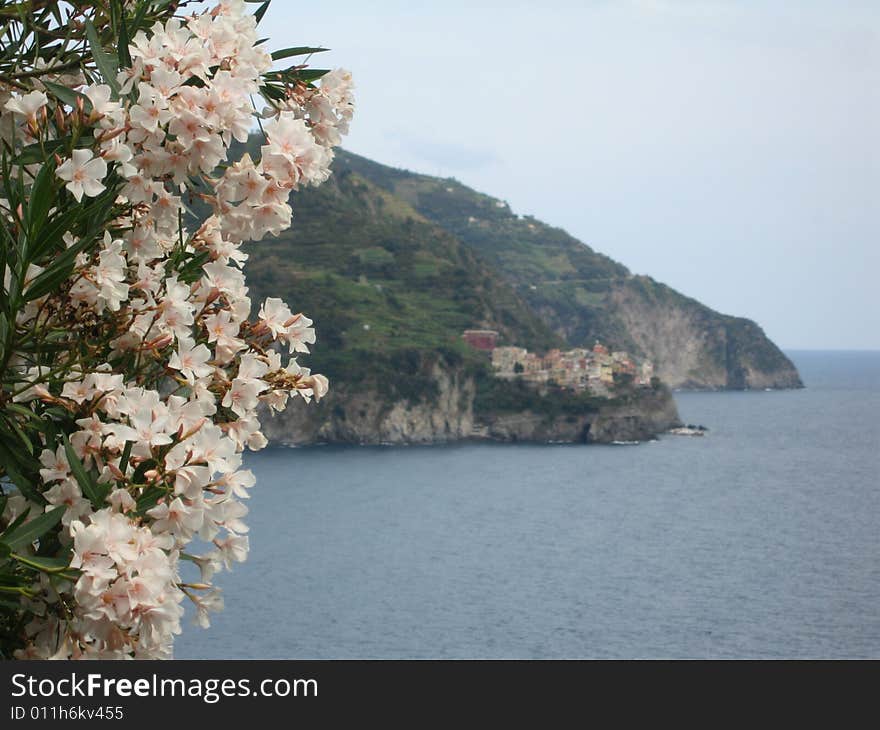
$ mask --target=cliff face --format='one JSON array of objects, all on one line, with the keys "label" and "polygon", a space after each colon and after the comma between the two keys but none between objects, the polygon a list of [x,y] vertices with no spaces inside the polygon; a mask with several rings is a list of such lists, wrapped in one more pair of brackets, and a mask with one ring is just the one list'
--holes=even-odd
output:
[{"label": "cliff face", "polygon": [[795,366],[764,334],[760,327],[750,320],[720,315],[697,302],[683,297],[669,288],[646,277],[632,277],[615,285],[609,294],[611,306],[637,351],[644,353],[654,361],[657,375],[672,387],[686,389],[754,389],[803,387]]},{"label": "cliff face", "polygon": [[331,388],[330,394],[320,403],[307,406],[297,403],[281,414],[263,417],[263,430],[271,441],[288,445],[335,444],[418,444],[450,442],[464,440],[489,440],[511,442],[602,443],[644,441],[681,424],[674,401],[668,390],[642,391],[618,402],[609,402],[595,410],[589,409],[582,413],[550,414],[528,410],[513,412],[475,415],[474,398],[477,388],[474,378],[461,372],[435,365],[432,374],[437,386],[435,399],[428,402],[414,402],[404,399],[393,399],[371,387],[353,390],[348,384]]},{"label": "cliff face", "polygon": [[347,383],[331,384],[331,390],[321,402],[307,406],[297,403],[282,413],[263,417],[263,431],[271,441],[291,445],[307,445],[320,443],[351,444],[413,444],[455,441],[471,437],[474,430],[473,401],[475,386],[473,378],[434,365],[432,375],[437,387],[435,399],[412,402],[404,398],[393,398],[373,386],[355,387]]},{"label": "cliff face", "polygon": [[571,414],[551,417],[530,411],[497,415],[488,418],[478,432],[481,437],[499,441],[513,442],[522,441],[567,443],[624,443],[650,440],[669,429],[680,425],[680,419],[673,399],[667,389],[654,392],[644,392],[627,402],[612,402],[596,411],[577,415]]}]

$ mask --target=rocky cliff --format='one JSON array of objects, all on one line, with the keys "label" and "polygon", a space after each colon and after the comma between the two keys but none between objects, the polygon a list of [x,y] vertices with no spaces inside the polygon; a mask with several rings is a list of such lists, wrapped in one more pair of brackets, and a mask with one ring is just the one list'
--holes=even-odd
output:
[{"label": "rocky cliff", "polygon": [[548,415],[528,410],[516,413],[498,414],[486,418],[479,432],[479,437],[508,442],[602,443],[630,443],[650,440],[662,433],[681,424],[674,401],[669,391],[664,389],[659,391],[646,391],[627,399],[613,401],[595,411],[590,411],[580,414]]},{"label": "rocky cliff", "polygon": [[674,401],[667,389],[636,391],[625,397],[593,407],[561,413],[537,406],[518,411],[482,411],[474,406],[478,383],[473,375],[437,364],[430,371],[437,387],[433,398],[413,401],[403,398],[392,399],[374,387],[354,388],[344,383],[334,387],[321,403],[308,405],[296,404],[283,413],[263,418],[264,432],[272,442],[290,445],[333,444],[418,444],[451,442],[462,440],[489,440],[511,442],[604,443],[645,441],[681,424]]},{"label": "rocky cliff", "polygon": [[747,319],[720,315],[696,301],[687,298],[648,277],[630,277],[616,283],[607,294],[613,309],[635,351],[649,354],[661,379],[677,389],[731,389],[800,388],[802,384],[797,370],[788,358],[767,337],[757,324]]}]

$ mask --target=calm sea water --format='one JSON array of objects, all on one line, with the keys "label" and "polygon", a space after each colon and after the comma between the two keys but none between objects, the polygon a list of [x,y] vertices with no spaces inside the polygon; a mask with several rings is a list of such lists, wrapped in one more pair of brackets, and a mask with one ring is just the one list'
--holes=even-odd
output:
[{"label": "calm sea water", "polygon": [[302,658],[807,657],[880,657],[880,353],[791,353],[808,387],[804,391],[678,394],[682,419],[710,427],[707,438],[668,437],[641,446],[587,446],[464,445],[448,447],[267,450],[248,459],[259,480],[250,503],[251,553],[249,562],[220,577],[228,605],[209,631],[188,625],[177,645],[178,658]]}]

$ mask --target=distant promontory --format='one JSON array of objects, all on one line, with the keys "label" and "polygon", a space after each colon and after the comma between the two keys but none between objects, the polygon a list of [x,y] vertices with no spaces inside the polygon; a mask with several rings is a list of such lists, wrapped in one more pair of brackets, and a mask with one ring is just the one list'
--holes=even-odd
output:
[{"label": "distant promontory", "polygon": [[[649,277],[637,275],[557,228],[514,214],[504,202],[474,191],[457,182],[394,169],[346,152],[339,152],[330,182],[296,195],[293,228],[280,238],[248,246],[252,299],[279,295],[295,307],[301,301],[315,322],[319,342],[302,363],[331,378],[331,393],[319,405],[296,409],[267,423],[268,436],[286,443],[420,443],[474,438],[539,441],[640,441],[680,424],[669,389],[754,389],[802,387],[796,368],[753,321],[720,314]],[[578,394],[552,384],[542,388],[523,387],[521,379],[499,380],[491,365],[461,339],[468,328],[497,331],[500,346],[543,353],[593,347],[597,341],[639,363],[652,363],[653,387],[616,390],[601,397],[588,389]]]}]

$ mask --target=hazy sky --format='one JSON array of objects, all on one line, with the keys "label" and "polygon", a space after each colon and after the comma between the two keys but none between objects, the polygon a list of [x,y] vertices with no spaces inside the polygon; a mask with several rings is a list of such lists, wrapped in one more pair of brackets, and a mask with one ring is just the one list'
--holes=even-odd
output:
[{"label": "hazy sky", "polygon": [[508,201],[514,210],[562,227],[637,272],[648,274],[721,311],[754,318],[778,344],[787,348],[880,348],[880,2],[653,0],[506,2],[343,0],[321,5],[275,0],[263,24],[273,46],[324,44],[334,49],[313,62],[352,69],[358,86],[358,111],[346,147],[383,163],[455,178],[477,189]]}]

